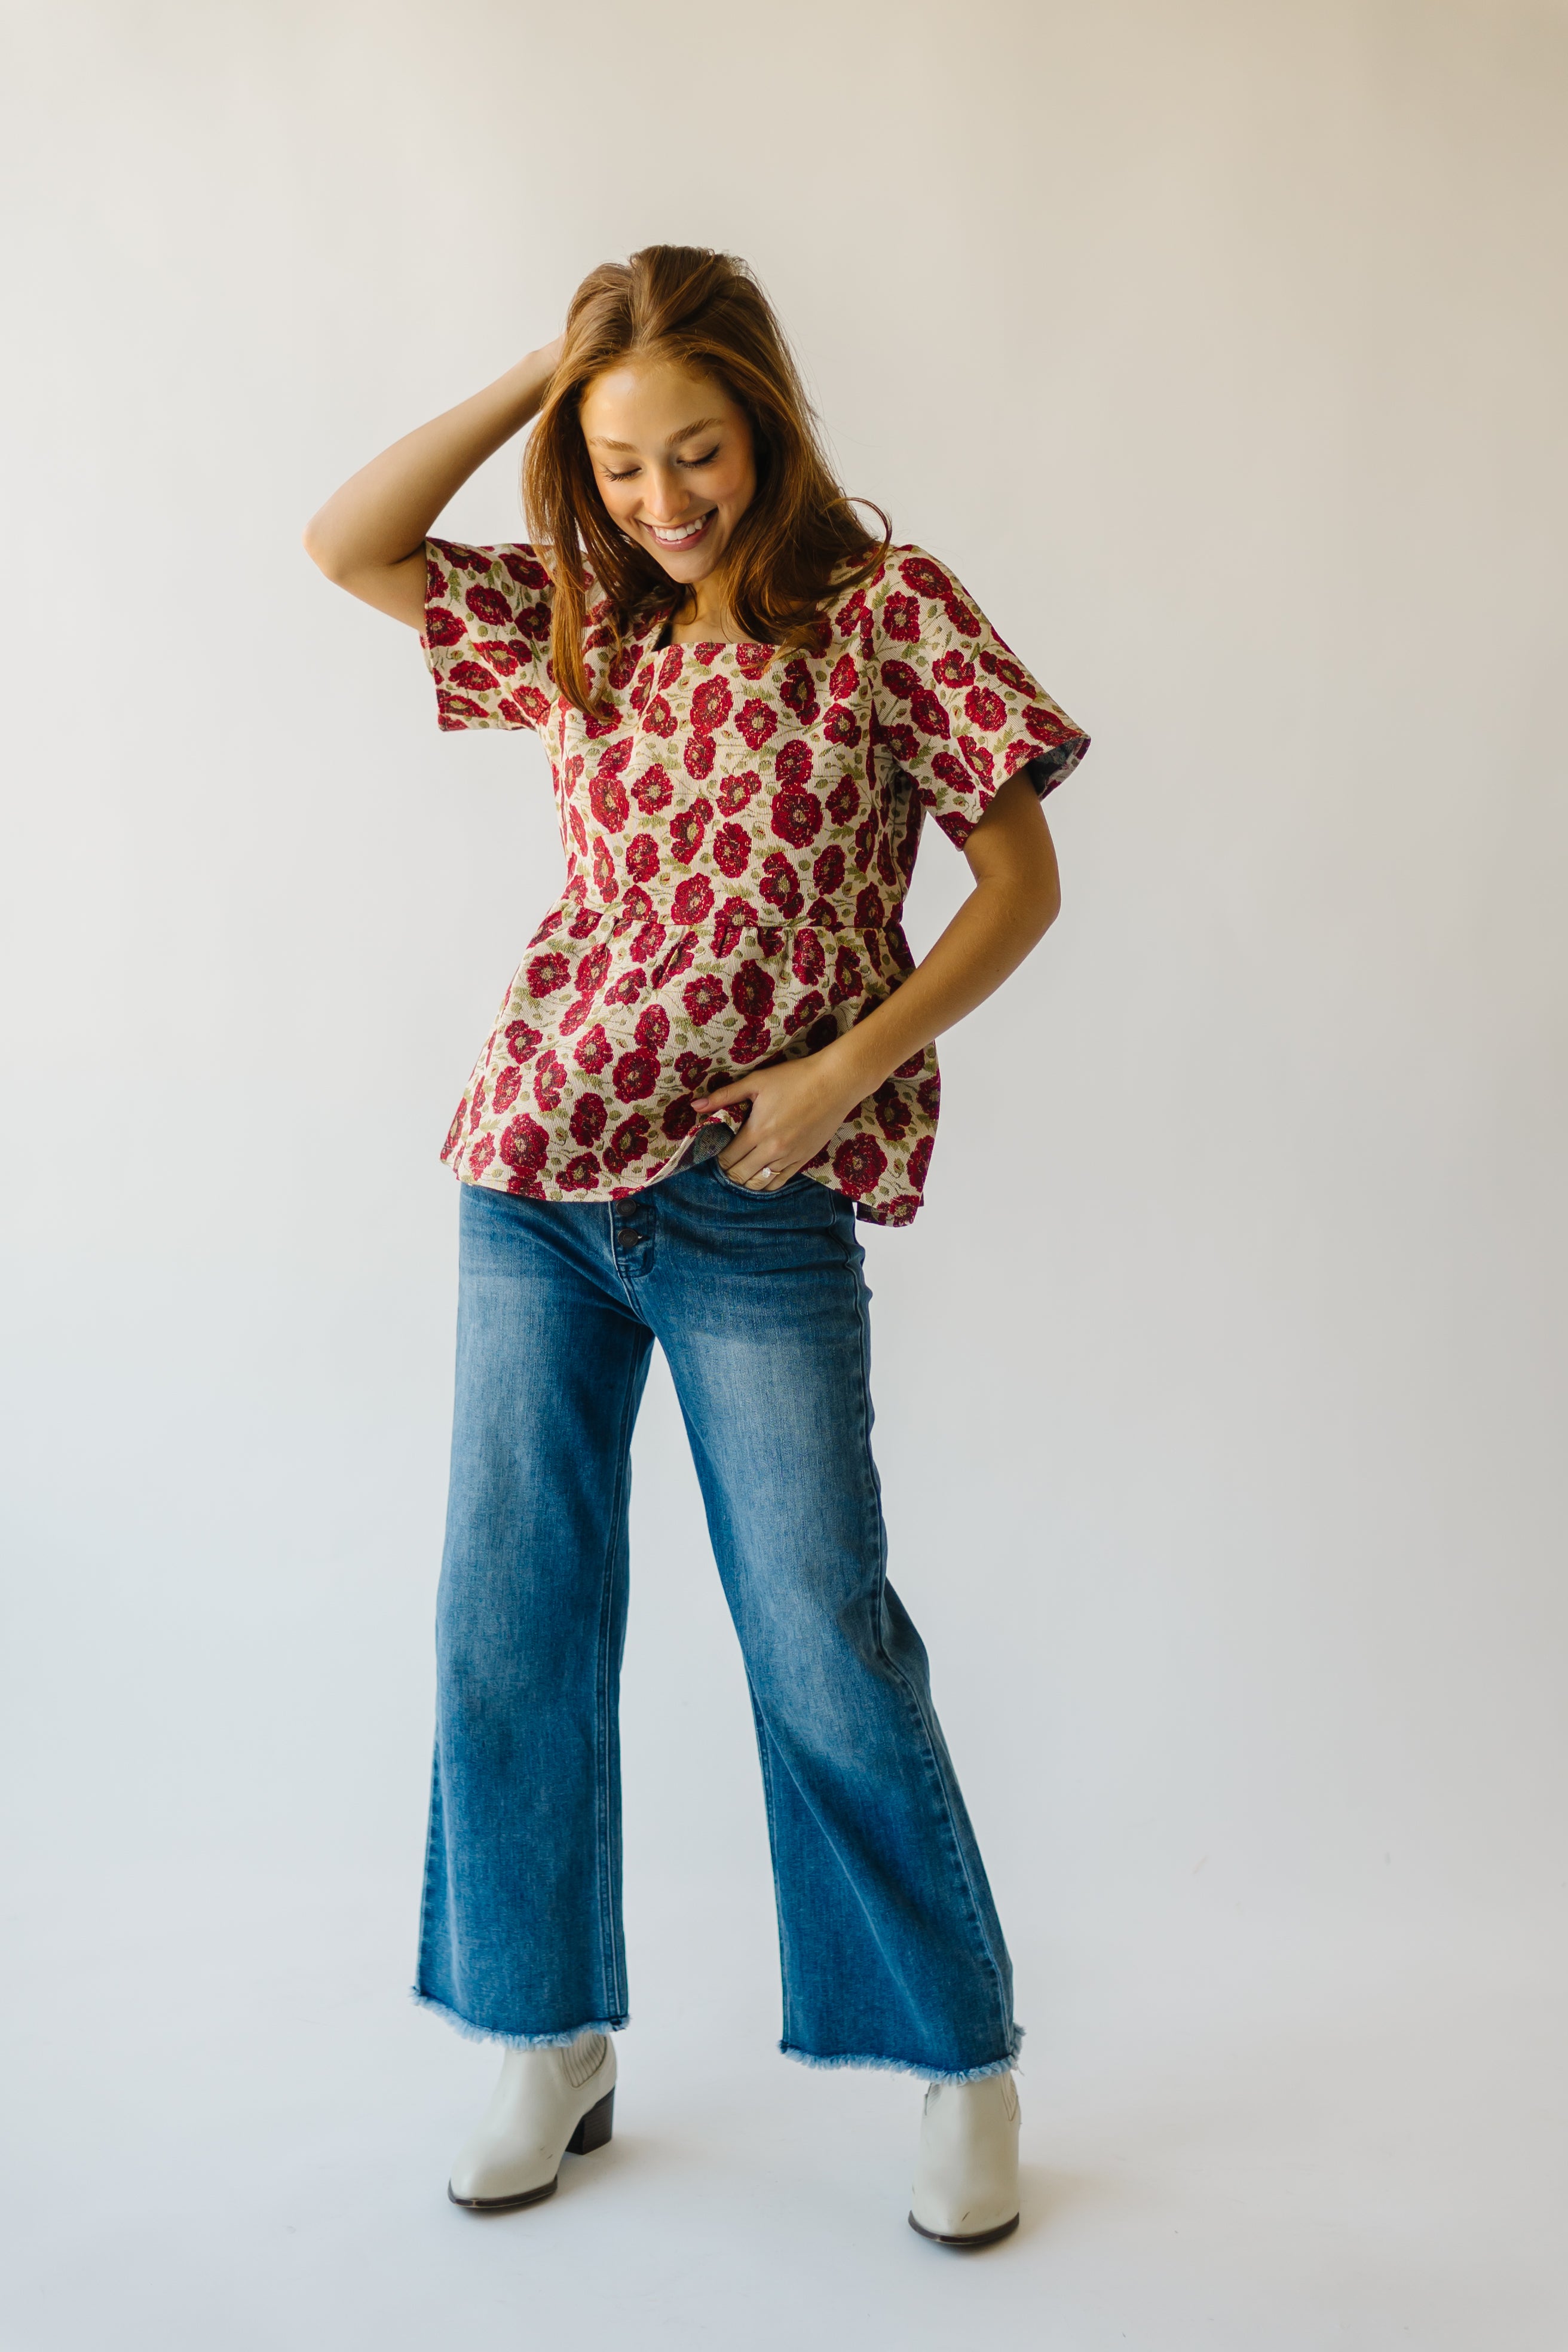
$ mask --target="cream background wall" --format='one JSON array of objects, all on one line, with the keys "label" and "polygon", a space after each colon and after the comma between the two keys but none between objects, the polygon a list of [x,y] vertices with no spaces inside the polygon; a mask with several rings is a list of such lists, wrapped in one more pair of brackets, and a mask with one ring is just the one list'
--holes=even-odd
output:
[{"label": "cream background wall", "polygon": [[[940,1151],[917,1228],[868,1238],[894,1580],[927,1634],[938,1697],[991,1864],[1031,2032],[1029,2104],[1039,2212],[1057,2211],[981,2289],[1001,2341],[1560,2341],[1542,2233],[1563,1824],[1568,18],[1531,0],[805,1],[786,13],[468,3],[16,7],[5,15],[5,1480],[10,1761],[9,1940],[35,2101],[17,2145],[22,2212],[48,2177],[89,2168],[68,2213],[46,2194],[14,2323],[28,2346],[425,2340],[433,2314],[473,2322],[513,2255],[453,2240],[437,2198],[451,2131],[489,2071],[399,2005],[413,1951],[454,1304],[454,1201],[435,1160],[464,1076],[560,854],[532,742],[437,734],[412,636],[335,594],[298,544],[305,516],[384,443],[552,334],[584,270],[655,239],[719,244],[753,261],[800,350],[847,481],[889,507],[899,532],[948,559],[1096,746],[1051,806],[1066,909],[1041,951],[948,1042]],[[765,2056],[776,2029],[770,1890],[744,1693],[675,1415],[657,1382],[639,1434],[632,1632],[626,1689],[632,1983],[644,2129],[680,2142],[667,2224],[618,2186],[616,2341],[795,2341],[867,2298],[868,2341],[952,2341],[952,2267],[917,2273],[896,2228],[910,2119],[901,2085],[816,2085]],[[747,2190],[716,2270],[678,2263],[706,2163]],[[751,2088],[774,2147],[811,2151],[830,2110],[845,2177],[783,2233],[775,2217],[822,2178],[816,2152],[764,2183]],[[494,461],[449,511],[458,537],[518,533],[514,452]],[[918,944],[956,902],[963,864],[929,838],[911,925]],[[528,2257],[536,2317],[570,2310],[574,2244]],[[165,2201],[171,2179],[205,2216],[195,2258]],[[1519,2176],[1468,2175],[1478,2147],[1511,2147]],[[1237,2284],[1236,2217],[1263,2267]]]}]

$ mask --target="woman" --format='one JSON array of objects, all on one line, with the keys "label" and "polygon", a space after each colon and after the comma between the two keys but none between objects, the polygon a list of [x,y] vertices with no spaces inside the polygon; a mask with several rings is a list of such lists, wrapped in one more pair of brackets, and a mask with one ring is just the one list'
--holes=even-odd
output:
[{"label": "woman", "polygon": [[[919,1212],[937,1119],[935,1036],[990,994],[1045,933],[1059,900],[1041,796],[1074,767],[1087,741],[1010,653],[943,565],[867,533],[830,474],[777,322],[744,266],[710,251],[654,247],[584,281],[561,340],[388,450],[341,488],[307,529],[307,549],[331,580],[421,632],[444,728],[535,727],[551,754],[568,878],[527,949],[454,1118],[444,1153],[461,1180],[458,1395],[447,1539],[437,1608],[437,1727],[416,1999],[507,2050],[500,2086],[449,2180],[454,2201],[491,2211],[549,2196],[563,2157],[608,2139],[626,1986],[620,1914],[617,1684],[626,1618],[628,1445],[654,1339],[665,1349],[687,1423],[753,1703],[776,1880],[787,2053],[810,2063],[892,2065],[928,2079],[911,2223],[945,2244],[983,2245],[1017,2226],[1011,1965],[930,1694],[924,1648],[889,1585],[870,1431],[867,1301],[854,1219],[904,1225]],[[534,544],[471,549],[426,537],[458,486],[531,419],[523,489]],[[926,814],[965,852],[975,887],[918,968],[899,920]]]}]

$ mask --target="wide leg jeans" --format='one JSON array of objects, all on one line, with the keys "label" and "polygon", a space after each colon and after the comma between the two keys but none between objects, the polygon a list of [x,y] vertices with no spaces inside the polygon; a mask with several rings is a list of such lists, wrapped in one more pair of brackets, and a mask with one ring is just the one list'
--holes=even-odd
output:
[{"label": "wide leg jeans", "polygon": [[629,2011],[622,1927],[618,1684],[627,1608],[629,1448],[654,1340],[663,1349],[686,1421],[713,1548],[750,1683],[772,1843],[784,1991],[783,2049],[809,2063],[893,2065],[937,2079],[1000,2072],[1016,2054],[1009,1956],[931,1696],[925,1648],[885,1576],[885,1535],[870,1439],[868,1297],[849,1202],[807,1177],[763,1194],[736,1185],[711,1158],[615,1203],[547,1202],[462,1185],[456,1408],[447,1539],[437,1602],[437,1719],[416,1997],[479,2037],[523,2047],[622,2027]]}]

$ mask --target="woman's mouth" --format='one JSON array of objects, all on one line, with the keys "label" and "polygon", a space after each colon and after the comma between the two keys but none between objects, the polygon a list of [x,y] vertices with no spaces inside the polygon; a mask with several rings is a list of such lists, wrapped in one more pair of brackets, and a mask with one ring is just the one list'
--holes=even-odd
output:
[{"label": "woman's mouth", "polygon": [[682,551],[699,544],[716,517],[717,509],[713,508],[705,515],[691,521],[667,528],[647,523],[645,527],[659,547],[672,551]]}]

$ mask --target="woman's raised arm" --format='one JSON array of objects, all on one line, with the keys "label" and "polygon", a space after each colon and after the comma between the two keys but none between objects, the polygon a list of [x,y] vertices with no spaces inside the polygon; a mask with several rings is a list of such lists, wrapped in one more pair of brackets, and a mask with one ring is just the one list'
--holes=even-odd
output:
[{"label": "woman's raised arm", "polygon": [[560,340],[529,355],[484,390],[395,442],[344,483],[309,522],[302,536],[306,551],[326,576],[355,596],[416,629],[423,626],[425,589],[424,540],[446,504],[479,466],[536,415],[561,352]]}]

